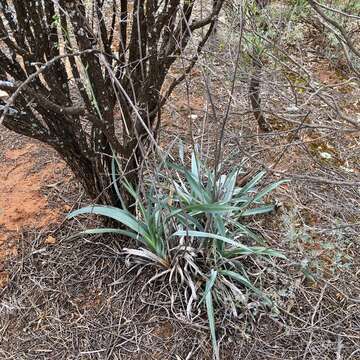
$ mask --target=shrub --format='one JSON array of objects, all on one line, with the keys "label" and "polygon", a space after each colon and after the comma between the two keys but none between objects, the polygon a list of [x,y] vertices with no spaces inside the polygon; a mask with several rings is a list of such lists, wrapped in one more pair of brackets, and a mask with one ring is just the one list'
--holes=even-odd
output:
[{"label": "shrub", "polygon": [[[111,185],[111,157],[113,152],[121,159],[120,168],[129,181],[136,183],[139,168],[148,145],[156,143],[156,132],[160,125],[160,111],[176,86],[183,81],[196,63],[202,50],[210,36],[224,0],[218,0],[215,4],[201,11],[201,17],[196,16],[202,0],[150,1],[51,0],[14,1],[0,0],[0,90],[10,95],[6,103],[0,99],[0,122],[11,130],[43,142],[54,148],[65,161],[83,186],[88,195],[100,203],[116,205],[116,196]],[[170,69],[189,47],[193,48],[184,64],[184,72],[164,86]]]},{"label": "shrub", "polygon": [[[236,186],[236,181],[240,173],[240,169],[236,169],[226,174],[221,175],[205,166],[193,151],[190,170],[183,164],[167,161],[158,175],[158,179],[145,185],[146,190],[144,198],[127,183],[123,184],[134,199],[136,211],[107,206],[90,206],[72,212],[68,217],[72,218],[84,214],[98,214],[112,219],[122,224],[120,229],[105,228],[85,230],[80,234],[116,233],[135,240],[134,248],[124,248],[124,253],[133,260],[147,264],[151,263],[160,270],[153,279],[168,276],[170,280],[186,288],[181,294],[191,294],[185,299],[188,315],[203,303],[206,307],[215,357],[218,353],[215,328],[215,319],[216,307],[231,311],[235,317],[242,305],[246,305],[250,298],[256,297],[265,307],[272,304],[271,299],[256,286],[248,274],[244,260],[250,257],[270,258],[275,257],[286,258],[279,252],[264,246],[264,239],[249,228],[243,221],[246,217],[264,214],[272,211],[274,206],[263,202],[265,196],[286,180],[278,181],[262,188],[257,187],[266,174],[261,170],[242,187]],[[256,246],[250,244],[256,242]]]}]

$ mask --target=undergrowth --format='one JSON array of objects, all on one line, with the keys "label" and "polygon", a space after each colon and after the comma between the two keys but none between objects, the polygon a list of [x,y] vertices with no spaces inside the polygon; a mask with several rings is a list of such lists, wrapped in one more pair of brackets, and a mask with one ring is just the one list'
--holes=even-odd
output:
[{"label": "undergrowth", "polygon": [[243,311],[249,303],[256,303],[259,307],[270,308],[274,306],[272,299],[257,285],[257,277],[249,273],[249,261],[260,258],[272,263],[274,257],[285,259],[284,255],[276,250],[265,246],[265,240],[248,225],[252,217],[271,213],[274,209],[274,205],[264,202],[267,195],[286,180],[277,181],[264,187],[259,186],[267,172],[259,171],[242,186],[237,186],[237,181],[242,175],[241,169],[235,169],[225,174],[221,174],[218,169],[212,169],[201,162],[197,153],[192,152],[191,168],[187,167],[182,159],[176,163],[167,159],[159,168],[153,180],[144,183],[146,190],[141,193],[125,181],[123,185],[134,200],[133,208],[127,209],[108,206],[90,206],[71,212],[68,217],[72,218],[85,214],[95,214],[104,216],[119,222],[119,228],[98,228],[85,230],[79,234],[118,234],[135,240],[133,248],[122,248],[129,261],[139,266],[153,266],[155,275],[148,282],[167,278],[170,288],[174,285],[183,290],[172,295],[180,298],[186,305],[188,319],[204,305],[206,311],[211,335],[214,358],[219,358],[218,344],[216,333],[216,310],[223,310],[235,318]]}]

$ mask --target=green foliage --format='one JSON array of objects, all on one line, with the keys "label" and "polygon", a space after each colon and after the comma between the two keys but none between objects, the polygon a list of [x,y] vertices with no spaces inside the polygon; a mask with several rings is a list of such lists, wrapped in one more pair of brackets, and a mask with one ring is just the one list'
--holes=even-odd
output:
[{"label": "green foliage", "polygon": [[[236,317],[238,312],[251,298],[255,298],[266,307],[272,305],[272,301],[255,283],[247,271],[245,263],[248,259],[259,257],[271,261],[272,257],[285,258],[283,254],[275,250],[264,246],[264,239],[253,231],[244,221],[248,217],[262,215],[273,211],[273,205],[264,202],[265,197],[285,180],[278,181],[264,187],[258,186],[267,173],[260,171],[242,187],[235,185],[241,169],[235,169],[226,174],[221,174],[205,166],[199,159],[197,154],[193,151],[190,169],[183,163],[168,162],[158,171],[156,180],[145,184],[145,195],[140,195],[128,182],[122,184],[135,201],[132,209],[123,209],[107,206],[90,206],[72,212],[68,217],[72,218],[82,214],[95,214],[105,216],[119,222],[121,229],[99,229],[85,230],[82,234],[116,233],[135,240],[134,248],[123,250],[129,257],[138,261],[153,264],[165,275],[170,273],[170,280],[181,286],[189,289],[190,297],[186,298],[188,315],[203,303],[206,307],[215,358],[218,352],[215,323],[216,310],[222,309],[231,311]],[[179,158],[183,159],[182,151]]]},{"label": "green foliage", "polygon": [[335,227],[333,231],[328,233],[326,238],[322,238],[318,230],[312,225],[306,223],[307,212],[300,212],[294,205],[292,208],[282,215],[282,219],[284,232],[284,241],[291,250],[302,256],[300,264],[300,270],[308,281],[315,283],[330,274],[334,275],[340,270],[353,268],[354,260],[347,252],[348,248],[351,244],[350,237],[344,236],[343,223],[339,220],[337,221],[339,228]]},{"label": "green foliage", "polygon": [[60,26],[61,22],[60,22],[61,20],[59,15],[53,15],[52,20],[54,21],[51,24],[52,27],[55,27]]}]

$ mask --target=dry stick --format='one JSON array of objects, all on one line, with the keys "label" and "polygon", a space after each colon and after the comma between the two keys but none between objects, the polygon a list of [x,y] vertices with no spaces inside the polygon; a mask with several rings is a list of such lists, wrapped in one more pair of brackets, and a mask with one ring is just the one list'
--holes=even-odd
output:
[{"label": "dry stick", "polygon": [[341,337],[339,335],[337,338],[337,347],[336,356],[336,360],[341,360],[342,358],[341,353],[343,346],[343,341]]},{"label": "dry stick", "polygon": [[317,1],[313,0],[312,2],[318,6],[327,10],[343,15],[347,17],[352,18],[359,20],[360,20],[360,17],[356,15],[349,14],[337,9],[332,8],[323,4],[318,3]]},{"label": "dry stick", "polygon": [[[6,89],[12,91],[16,89],[20,86],[31,96],[41,102],[41,104],[54,112],[58,114],[68,115],[72,116],[83,115],[92,123],[101,129],[108,138],[111,145],[118,153],[124,153],[124,148],[119,142],[113,134],[109,132],[105,125],[99,118],[94,115],[90,113],[86,115],[86,109],[82,107],[76,106],[66,107],[62,107],[46,98],[29,87],[23,84],[19,85],[13,84],[10,85],[6,84],[2,86],[0,81],[0,88]],[[68,121],[65,116],[64,120]]]},{"label": "dry stick", "polygon": [[[307,124],[303,124],[303,128],[306,129],[323,129],[335,131],[339,132],[343,132],[358,133],[360,130],[352,128],[334,127],[316,124],[317,125],[311,125],[313,124],[305,123]],[[276,114],[275,113],[271,111],[267,111],[268,114],[275,116],[280,120],[282,120],[291,124],[298,125],[300,125],[300,122],[298,121],[283,117],[282,115]],[[284,134],[295,131],[292,129],[288,129],[290,130],[278,131],[271,131],[273,132],[267,134],[257,135],[258,136],[265,136],[277,134]],[[303,116],[303,114],[299,114],[299,116]],[[245,136],[248,137],[248,138],[253,136]]]},{"label": "dry stick", "polygon": [[350,356],[345,360],[351,360],[355,359],[354,355],[357,353],[360,353],[360,349],[357,349],[351,353]]},{"label": "dry stick", "polygon": [[[49,109],[59,114],[72,115],[83,115],[85,111],[85,108],[77,106],[63,107],[51,101],[39,93],[27,86],[19,83],[12,83],[8,81],[0,81],[0,89],[11,92],[15,92],[21,85],[23,88],[29,95],[34,97]],[[5,105],[4,108],[5,110]]]},{"label": "dry stick", "polygon": [[[255,34],[263,40],[267,42],[289,59],[290,61],[300,69],[307,75],[309,79],[313,79],[312,78],[309,72],[296,60],[290,55],[274,43],[270,43],[270,41],[269,40],[258,33]],[[358,129],[360,129],[360,125],[359,122],[357,122],[351,119],[345,115],[343,113],[333,99],[334,103],[333,105],[329,103],[329,101],[324,99],[323,95],[317,94],[318,97],[335,111],[340,118],[346,121]],[[285,64],[280,60],[276,58],[274,58],[278,61],[283,65],[289,69],[292,70],[289,66]],[[314,92],[318,92],[319,90],[314,88],[310,82],[309,86]]]},{"label": "dry stick", "polygon": [[325,279],[322,279],[326,284],[331,286],[332,287],[344,297],[349,301],[358,304],[360,304],[360,295],[359,298],[354,298],[350,297],[346,294],[341,289],[329,281]]},{"label": "dry stick", "polygon": [[331,24],[333,26],[340,32],[344,39],[346,43],[346,44],[354,54],[360,58],[360,53],[354,46],[348,37],[346,32],[344,28],[337,22],[330,18],[318,7],[317,3],[313,0],[308,0],[313,9],[327,22]]},{"label": "dry stick", "polygon": [[213,8],[212,13],[207,16],[206,18],[193,22],[190,26],[191,31],[201,28],[211,23],[214,24],[215,24],[216,17],[218,16],[222,8],[225,1],[226,0],[218,0],[216,4]]},{"label": "dry stick", "polygon": [[240,30],[240,34],[238,44],[234,73],[232,78],[231,91],[229,95],[229,100],[227,106],[226,112],[222,124],[220,131],[219,138],[216,146],[215,161],[215,182],[218,175],[218,166],[221,162],[221,152],[223,140],[224,137],[226,124],[229,117],[231,104],[233,99],[234,89],[235,91],[236,78],[239,66],[240,60],[241,48],[243,36],[243,18],[241,18]]},{"label": "dry stick", "polygon": [[158,111],[158,108],[162,107],[166,102],[171,95],[174,89],[181,83],[194,67],[198,61],[199,55],[211,34],[212,32],[213,25],[210,25],[210,27],[204,37],[199,44],[196,51],[196,55],[193,56],[189,61],[190,63],[181,76],[180,76],[172,81],[164,95],[162,97],[159,106],[152,112]]},{"label": "dry stick", "polygon": [[310,113],[310,110],[305,116],[294,133],[293,133],[291,138],[290,140],[283,149],[278,158],[270,167],[271,169],[275,170],[275,167],[278,165],[285,153],[291,145],[294,140],[297,136],[297,135],[303,126],[304,123],[308,117]]},{"label": "dry stick", "polygon": [[153,144],[158,151],[159,149],[159,153],[161,156],[161,149],[159,145],[157,143],[152,133],[142,118],[137,108],[130,98],[123,86],[122,86],[120,82],[115,76],[104,56],[101,59],[106,68],[113,80],[115,85],[118,87],[125,97],[133,109],[134,112],[141,124],[144,128]]},{"label": "dry stick", "polygon": [[[171,95],[176,86],[182,82],[182,81],[186,80],[187,99],[189,108],[190,110],[189,93],[189,88],[187,78],[187,76],[198,62],[199,56],[204,46],[207,42],[212,33],[214,32],[215,22],[212,22],[209,27],[205,35],[202,36],[202,39],[196,48],[196,52],[194,56],[188,60],[190,63],[186,68],[185,65],[184,60],[187,60],[185,56],[180,56],[183,66],[183,72],[181,76],[177,78],[175,78],[168,88],[165,94],[162,96],[161,101],[158,107],[159,111],[164,104]],[[189,41],[195,46],[196,45],[192,42],[193,36],[189,23],[187,20],[183,10],[181,12],[186,26],[188,31],[190,35]],[[195,152],[194,136],[193,135],[191,118],[190,120],[189,127],[190,135],[192,146]],[[161,122],[158,121],[156,132],[157,132]],[[202,72],[204,78],[204,69]],[[180,51],[182,51],[181,48],[180,46]]]},{"label": "dry stick", "polygon": [[353,126],[359,130],[360,130],[360,123],[355,121],[351,119],[345,115],[343,113],[339,107],[339,106],[332,96],[330,95],[327,96],[333,101],[333,104],[330,103],[323,95],[319,94],[316,95],[326,104],[334,110],[335,110],[339,117],[344,120],[353,125]]},{"label": "dry stick", "polygon": [[243,151],[240,144],[238,139],[234,139],[237,143],[240,151],[252,160],[258,164],[268,172],[272,173],[276,175],[281,175],[281,176],[293,178],[302,181],[308,180],[317,183],[322,183],[335,185],[352,186],[360,186],[360,181],[341,181],[328,179],[321,177],[316,177],[304,175],[300,175],[288,173],[287,172],[274,170],[270,167],[260,161],[253,156]]},{"label": "dry stick", "polygon": [[[344,53],[348,63],[348,65],[351,69],[357,76],[359,79],[360,77],[360,71],[357,70],[353,64],[350,58],[349,52],[345,44],[341,41],[341,45],[344,51]],[[338,39],[339,39],[337,35],[336,35]]]},{"label": "dry stick", "polygon": [[101,53],[101,51],[94,49],[88,49],[83,51],[70,54],[59,55],[50,60],[43,65],[35,72],[28,77],[25,81],[18,85],[16,90],[7,101],[0,119],[0,124],[2,124],[8,110],[22,90],[32,81],[56,62],[64,58],[79,56],[89,53]]},{"label": "dry stick", "polygon": [[332,180],[321,177],[315,177],[303,175],[292,174],[284,172],[278,171],[273,171],[270,169],[269,171],[273,172],[275,174],[295,178],[293,179],[304,180],[302,181],[308,180],[314,182],[329,184],[335,185],[352,186],[360,186],[360,182],[354,181],[353,182],[349,181],[342,181]]},{"label": "dry stick", "polygon": [[[332,32],[341,45],[344,51],[344,53],[348,63],[348,65],[354,72],[357,76],[358,77],[360,77],[360,73],[359,72],[355,67],[352,62],[350,58],[349,51],[346,45],[349,47],[348,42],[349,40],[341,38],[337,32],[326,22],[324,22],[323,25],[331,32]],[[320,17],[322,16],[320,15],[319,15]]]},{"label": "dry stick", "polygon": [[304,353],[303,358],[305,360],[310,349],[311,344],[314,333],[314,329],[315,317],[317,313],[321,302],[324,296],[326,288],[327,288],[327,284],[326,283],[322,289],[319,299],[314,309],[311,319],[311,326],[312,330]]},{"label": "dry stick", "polygon": [[165,104],[167,100],[171,95],[176,86],[181,83],[190,72],[193,68],[197,62],[199,55],[202,51],[208,39],[213,32],[213,29],[215,24],[215,20],[219,13],[225,0],[220,0],[214,8],[212,12],[209,16],[204,19],[197,21],[190,24],[186,21],[186,25],[189,32],[191,34],[196,30],[210,24],[210,25],[205,35],[197,46],[196,53],[190,60],[189,58],[189,64],[182,75],[175,79],[173,81],[169,86],[165,94],[161,98],[159,105],[150,114],[150,116]]}]

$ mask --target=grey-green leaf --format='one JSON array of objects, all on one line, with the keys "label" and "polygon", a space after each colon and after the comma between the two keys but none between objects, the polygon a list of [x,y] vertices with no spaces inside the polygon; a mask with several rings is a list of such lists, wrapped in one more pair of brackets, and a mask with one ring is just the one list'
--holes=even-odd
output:
[{"label": "grey-green leaf", "polygon": [[102,206],[96,205],[98,206],[90,206],[79,209],[72,212],[66,218],[70,219],[83,214],[92,214],[101,215],[106,217],[111,218],[121,223],[136,232],[144,236],[146,232],[145,229],[137,219],[127,211],[115,207],[107,206]]}]

